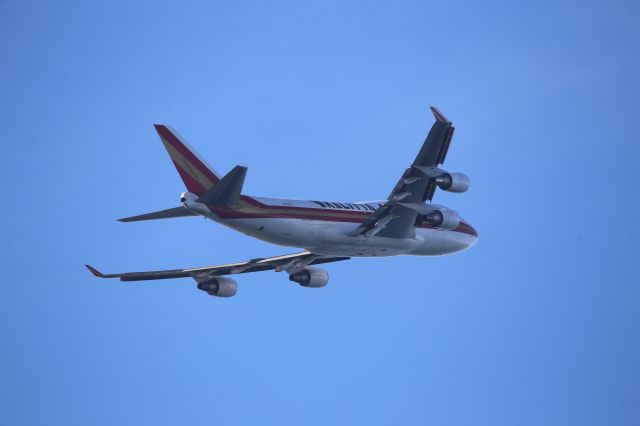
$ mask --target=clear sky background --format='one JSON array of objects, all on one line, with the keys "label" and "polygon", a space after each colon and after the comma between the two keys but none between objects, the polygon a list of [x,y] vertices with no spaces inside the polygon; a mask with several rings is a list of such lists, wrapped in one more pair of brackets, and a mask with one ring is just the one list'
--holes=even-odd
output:
[{"label": "clear sky background", "polygon": [[[640,49],[640,7],[634,1],[424,2],[111,2],[0,1],[0,140],[3,146],[0,329],[0,425],[319,425],[342,424],[389,425],[640,425],[640,338],[637,197]],[[219,300],[197,290],[190,279],[124,285],[95,279],[82,266],[86,261],[107,272],[208,265],[296,251],[257,241],[205,220],[190,218],[132,224],[117,223],[116,218],[176,206],[183,187],[151,124],[170,123],[222,174],[238,163],[249,168],[244,192],[255,195],[349,201],[385,198],[416,153],[433,121],[427,106],[436,104],[458,127],[445,166],[470,175],[473,187],[463,196],[438,192],[434,200],[457,210],[479,230],[480,242],[468,252],[441,258],[360,259],[328,265],[332,280],[325,289],[303,289],[273,271],[240,276],[237,297]]]}]

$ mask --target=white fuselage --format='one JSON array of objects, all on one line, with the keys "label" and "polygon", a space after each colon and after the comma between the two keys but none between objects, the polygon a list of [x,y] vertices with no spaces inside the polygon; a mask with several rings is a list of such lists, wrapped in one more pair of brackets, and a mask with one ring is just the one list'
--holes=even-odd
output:
[{"label": "white fuselage", "polygon": [[[207,206],[211,214],[204,214],[208,218],[252,237],[278,245],[303,248],[310,252],[322,255],[358,257],[371,257],[405,255],[434,256],[449,254],[467,249],[477,241],[477,233],[468,223],[463,221],[458,228],[451,230],[438,229],[426,224],[416,227],[415,237],[409,238],[392,238],[376,236],[352,236],[353,231],[377,208],[386,201],[349,203],[338,203],[242,196],[242,205],[235,208]],[[188,200],[184,207],[194,210],[194,206]]]}]

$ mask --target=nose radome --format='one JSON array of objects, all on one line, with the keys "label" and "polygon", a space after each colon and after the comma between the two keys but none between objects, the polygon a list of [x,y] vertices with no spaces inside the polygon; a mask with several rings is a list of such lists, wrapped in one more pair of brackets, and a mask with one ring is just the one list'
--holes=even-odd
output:
[{"label": "nose radome", "polygon": [[471,235],[472,235],[477,238],[479,237],[478,233],[474,227],[469,224],[468,225],[469,229],[470,227]]},{"label": "nose radome", "polygon": [[478,233],[474,227],[468,222],[464,222],[464,228],[460,230],[465,234],[465,241],[463,251],[473,246],[477,243],[478,239]]},{"label": "nose radome", "polygon": [[474,237],[477,239],[478,238],[478,234],[476,230],[470,223],[466,221],[462,221],[459,226],[458,230],[464,233]]}]

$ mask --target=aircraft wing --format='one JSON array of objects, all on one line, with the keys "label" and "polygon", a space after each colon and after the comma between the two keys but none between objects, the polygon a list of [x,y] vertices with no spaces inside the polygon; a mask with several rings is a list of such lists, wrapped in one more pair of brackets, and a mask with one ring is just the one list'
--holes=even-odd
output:
[{"label": "aircraft wing", "polygon": [[357,228],[353,235],[380,236],[394,238],[412,238],[415,234],[415,228],[418,215],[415,209],[409,208],[405,205],[421,204],[432,200],[436,187],[435,177],[438,173],[438,166],[444,162],[455,129],[450,121],[436,108],[432,106],[430,108],[436,120],[429,132],[411,167],[407,168],[389,196],[386,203],[380,207],[364,222]]},{"label": "aircraft wing", "polygon": [[351,259],[348,257],[340,257],[322,256],[305,251],[297,253],[266,258],[258,258],[240,262],[214,266],[210,266],[193,268],[139,272],[131,272],[111,274],[104,274],[89,265],[85,265],[93,275],[102,278],[118,278],[122,281],[137,281],[167,279],[187,277],[191,277],[197,280],[210,278],[216,276],[228,275],[269,270],[282,271],[292,271],[303,268],[307,266]]}]

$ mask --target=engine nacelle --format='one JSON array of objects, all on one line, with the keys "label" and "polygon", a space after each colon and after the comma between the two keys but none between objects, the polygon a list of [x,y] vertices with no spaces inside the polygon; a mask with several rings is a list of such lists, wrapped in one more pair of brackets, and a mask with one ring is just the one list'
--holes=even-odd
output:
[{"label": "engine nacelle", "polygon": [[288,277],[291,281],[299,283],[301,286],[306,287],[316,288],[323,287],[327,284],[329,280],[329,276],[327,271],[319,268],[308,267],[293,273]]},{"label": "engine nacelle", "polygon": [[445,173],[440,175],[435,178],[436,184],[443,190],[449,192],[458,193],[462,193],[467,191],[470,185],[470,179],[465,175],[461,173]]},{"label": "engine nacelle", "polygon": [[237,291],[237,284],[235,280],[229,278],[223,277],[217,277],[209,280],[198,283],[197,288],[208,293],[210,295],[220,297],[231,297],[235,295]]},{"label": "engine nacelle", "polygon": [[434,210],[433,212],[429,213],[425,216],[425,220],[432,225],[437,228],[450,230],[455,228],[459,225],[461,221],[460,217],[457,212],[447,209],[442,209]]}]

